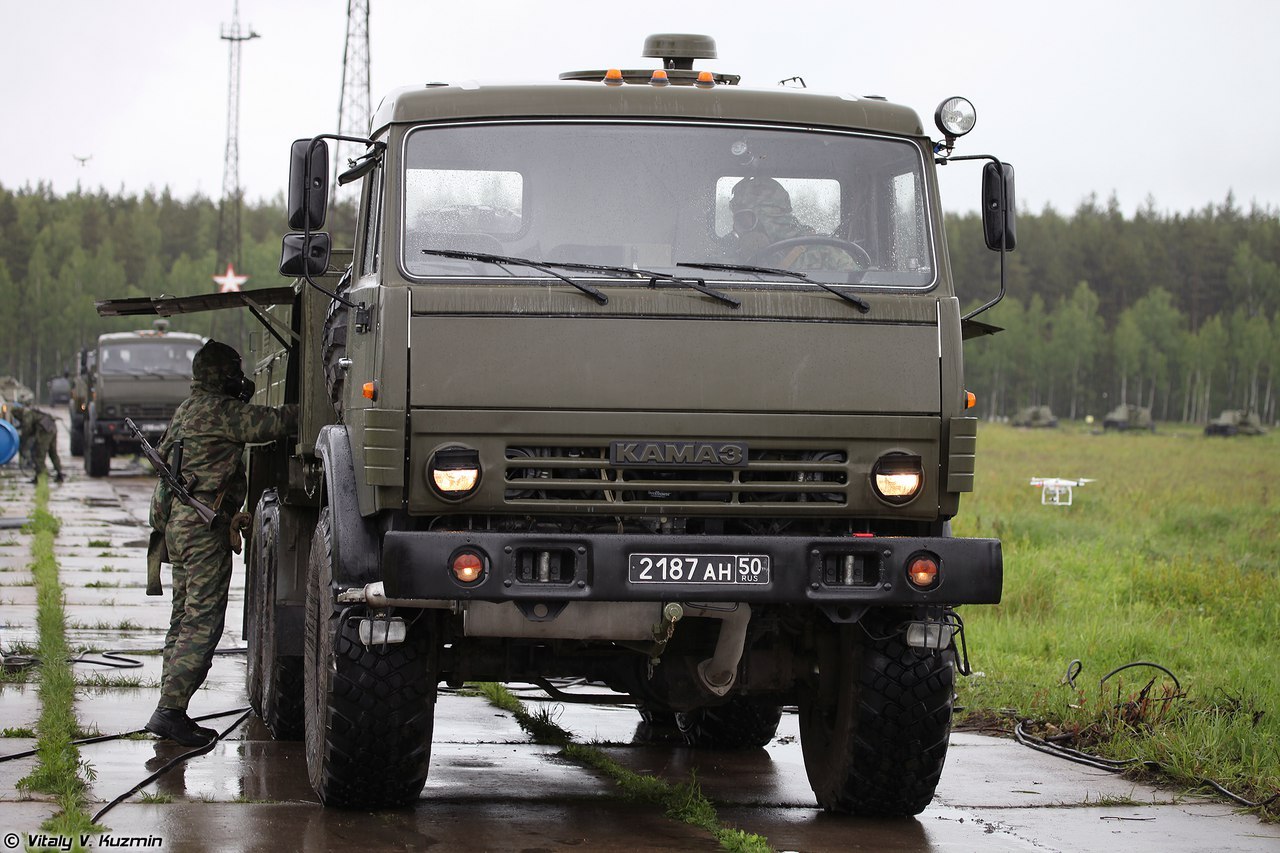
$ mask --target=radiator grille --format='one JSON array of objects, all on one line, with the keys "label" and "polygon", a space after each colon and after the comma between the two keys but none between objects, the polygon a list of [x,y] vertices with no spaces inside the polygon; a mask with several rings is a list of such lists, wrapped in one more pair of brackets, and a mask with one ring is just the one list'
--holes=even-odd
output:
[{"label": "radiator grille", "polygon": [[843,506],[848,502],[847,454],[842,450],[816,448],[750,449],[746,468],[728,469],[685,466],[620,467],[611,463],[607,445],[548,446],[523,445],[506,447],[505,500],[512,505],[596,504],[637,508],[645,504],[738,504],[761,508],[809,503]]}]

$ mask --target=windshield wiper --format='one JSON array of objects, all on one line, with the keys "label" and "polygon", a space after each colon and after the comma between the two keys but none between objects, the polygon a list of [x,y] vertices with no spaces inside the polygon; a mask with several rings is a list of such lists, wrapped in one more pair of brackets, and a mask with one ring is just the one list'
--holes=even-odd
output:
[{"label": "windshield wiper", "polygon": [[689,279],[639,268],[574,262],[548,261],[534,261],[529,259],[478,252],[442,249],[422,249],[423,254],[502,265],[506,264],[524,266],[540,271],[564,281],[596,298],[600,304],[608,304],[607,296],[595,288],[557,273],[552,268],[617,274],[633,278],[647,278],[651,287],[655,287],[660,280],[687,286],[733,307],[739,307],[741,303],[735,298],[707,286],[703,279]]},{"label": "windshield wiper", "polygon": [[[529,259],[478,252],[442,249],[422,249],[422,253],[446,258],[493,264],[500,266],[508,265],[529,267],[561,280],[595,299],[598,304],[604,305],[608,303],[608,297],[598,289],[582,282],[578,282],[551,269],[548,263],[535,261]],[[556,263],[555,266],[566,267],[569,265]]]},{"label": "windshield wiper", "polygon": [[688,263],[678,262],[676,265],[698,269],[718,270],[781,276],[794,278],[819,287],[854,305],[863,313],[867,313],[870,309],[870,303],[861,297],[835,288],[823,282],[814,280],[806,274],[794,271],[775,268],[740,264],[716,263]]}]

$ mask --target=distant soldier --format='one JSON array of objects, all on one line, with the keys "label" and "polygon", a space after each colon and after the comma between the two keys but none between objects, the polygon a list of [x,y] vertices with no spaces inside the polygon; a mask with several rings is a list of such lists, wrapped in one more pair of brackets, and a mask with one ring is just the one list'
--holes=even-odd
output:
[{"label": "distant soldier", "polygon": [[46,472],[45,461],[47,456],[55,473],[55,480],[59,483],[65,481],[57,448],[57,426],[55,418],[50,414],[32,406],[21,406],[17,411],[18,424],[22,437],[22,448],[24,453],[29,453],[33,466],[32,484],[37,483],[40,475]]},{"label": "distant soldier", "polygon": [[228,345],[210,339],[193,357],[192,395],[179,406],[157,451],[171,461],[173,448],[181,441],[181,471],[176,471],[194,497],[219,512],[213,526],[204,524],[194,509],[172,498],[166,485],[159,483],[152,501],[151,526],[162,531],[173,573],[172,614],[164,649],[160,700],[145,729],[186,746],[203,746],[215,736],[214,730],[198,726],[187,716],[188,703],[206,677],[223,630],[231,575],[233,542],[239,544],[240,530],[247,526],[248,516],[240,511],[248,493],[242,452],[247,443],[265,443],[297,432],[297,406],[268,407],[248,404],[254,384],[243,375],[239,353]]}]

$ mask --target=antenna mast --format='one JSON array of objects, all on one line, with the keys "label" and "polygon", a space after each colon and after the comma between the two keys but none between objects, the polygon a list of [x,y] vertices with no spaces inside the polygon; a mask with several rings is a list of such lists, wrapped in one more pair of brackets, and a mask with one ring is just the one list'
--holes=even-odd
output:
[{"label": "antenna mast", "polygon": [[[371,118],[369,23],[369,0],[348,0],[347,27],[344,48],[342,83],[338,117],[338,134],[362,137],[369,135]],[[335,148],[333,180],[331,184],[331,202],[338,199],[337,176],[347,169],[347,159],[358,152],[353,152],[355,143],[336,142]]]},{"label": "antenna mast", "polygon": [[227,132],[222,189],[219,210],[219,224],[217,248],[217,272],[222,272],[228,264],[239,266],[241,262],[241,216],[242,194],[239,179],[238,129],[240,80],[240,52],[242,43],[260,36],[250,28],[243,34],[240,28],[237,0],[233,7],[233,19],[230,27],[223,26],[220,38],[229,43],[229,75],[227,109]]}]

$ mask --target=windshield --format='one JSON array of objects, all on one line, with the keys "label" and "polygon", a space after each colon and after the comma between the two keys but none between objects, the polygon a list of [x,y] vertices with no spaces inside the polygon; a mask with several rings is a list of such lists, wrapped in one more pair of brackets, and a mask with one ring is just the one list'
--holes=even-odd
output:
[{"label": "windshield", "polygon": [[193,357],[200,347],[200,343],[193,341],[175,341],[158,340],[144,342],[138,341],[102,345],[99,372],[104,375],[149,375],[191,377]]},{"label": "windshield", "polygon": [[[920,149],[909,141],[846,133],[696,124],[545,123],[421,127],[407,136],[405,154],[403,266],[415,277],[548,277],[550,272],[527,267],[512,269],[478,261],[427,253],[423,250],[453,250],[551,262],[621,266],[733,282],[767,282],[772,286],[806,286],[800,278],[761,272],[761,268],[799,272],[816,281],[831,284],[920,288],[931,286],[935,276]],[[607,271],[576,271],[575,276],[618,277]]]}]

